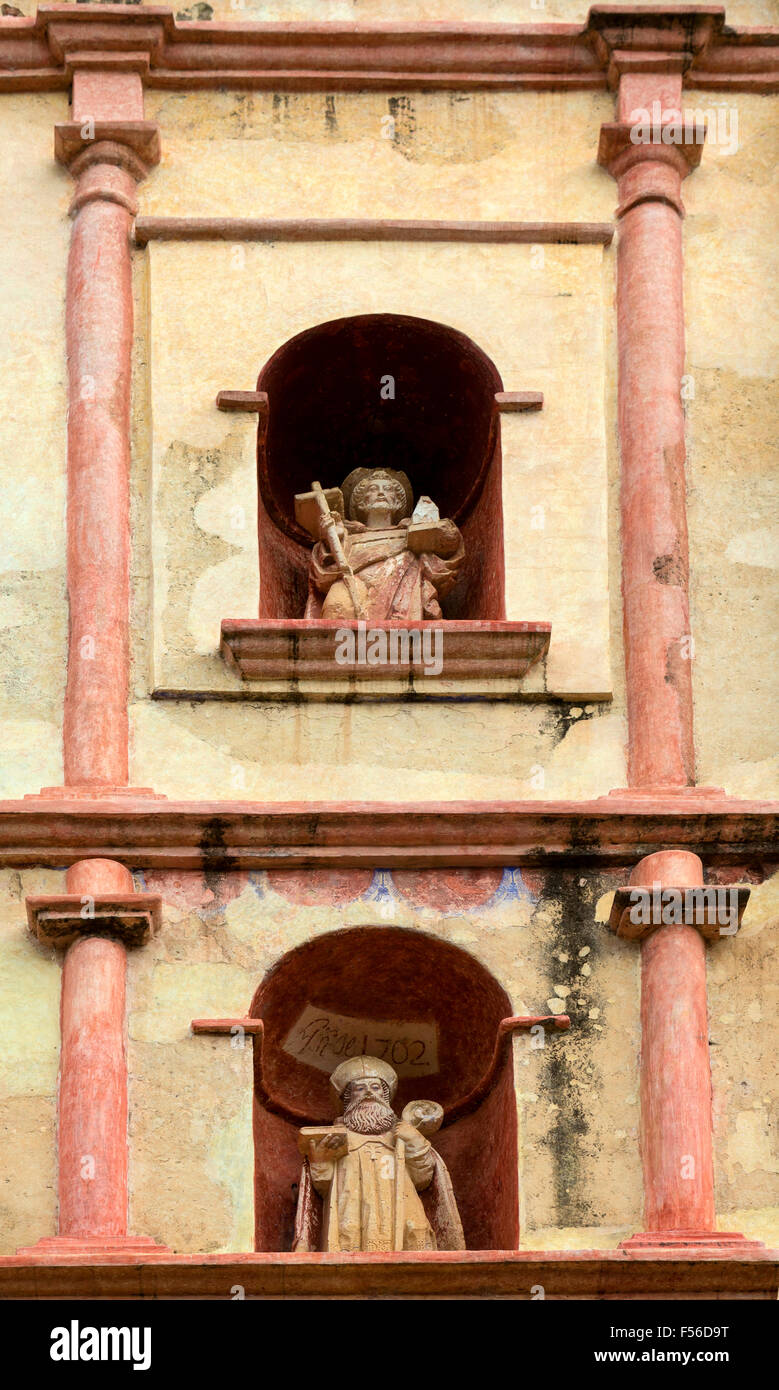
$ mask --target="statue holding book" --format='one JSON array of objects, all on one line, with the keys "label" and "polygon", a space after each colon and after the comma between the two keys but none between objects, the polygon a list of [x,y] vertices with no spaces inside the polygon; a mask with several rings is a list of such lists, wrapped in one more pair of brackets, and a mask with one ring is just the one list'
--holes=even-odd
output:
[{"label": "statue holding book", "polygon": [[398,1079],[391,1065],[374,1057],[360,1056],[341,1063],[331,1075],[331,1087],[342,1114],[329,1126],[305,1127],[299,1131],[299,1147],[304,1159],[298,1199],[294,1251],[386,1252],[408,1250],[465,1249],[465,1241],[449,1174],[441,1157],[429,1140],[440,1126],[444,1111],[435,1101],[410,1102],[399,1120],[391,1105]]}]

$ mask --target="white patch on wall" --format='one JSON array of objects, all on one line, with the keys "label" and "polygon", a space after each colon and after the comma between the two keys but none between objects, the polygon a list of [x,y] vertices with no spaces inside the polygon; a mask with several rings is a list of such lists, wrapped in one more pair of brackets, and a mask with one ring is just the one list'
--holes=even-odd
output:
[{"label": "white patch on wall", "polygon": [[321,1071],[331,1072],[346,1058],[363,1055],[374,1056],[388,1062],[401,1077],[432,1074],[438,1072],[437,1029],[436,1023],[408,1021],[383,1021],[345,1017],[308,1004],[288,1034],[283,1044],[283,1050],[298,1060]]}]

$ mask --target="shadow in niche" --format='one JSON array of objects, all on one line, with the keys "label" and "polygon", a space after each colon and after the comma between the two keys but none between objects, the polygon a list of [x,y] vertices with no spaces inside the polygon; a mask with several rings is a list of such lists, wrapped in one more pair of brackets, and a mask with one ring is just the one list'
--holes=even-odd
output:
[{"label": "shadow in niche", "polygon": [[[443,324],[407,316],[383,314],[351,317],[317,325],[284,343],[261,370],[256,388],[268,394],[269,410],[258,426],[260,618],[302,617],[305,608],[310,540],[294,519],[294,494],[309,490],[314,478],[325,487],[337,486],[357,466],[391,466],[408,472],[416,498],[425,493],[462,529],[467,554],[457,585],[443,603],[445,617],[491,620],[505,619],[500,442],[500,419],[493,396],[503,387],[495,365],[469,337]],[[394,382],[394,399],[383,399],[380,383],[390,375]]]},{"label": "shadow in niche", "polygon": [[[297,1129],[301,1123],[329,1122],[333,1115],[328,1073],[300,1060],[284,1049],[284,1042],[308,1005],[351,1019],[433,1024],[437,1028],[437,1072],[400,1076],[394,1107],[399,1115],[409,1099],[436,1099],[447,1111],[476,1087],[491,1063],[499,1021],[511,1013],[509,997],[490,973],[465,951],[417,931],[378,926],[335,931],[291,951],[268,973],[253,999],[251,1016],[264,1019],[263,1083],[276,1102],[273,1112],[267,1106],[256,1074],[254,1106],[256,1248],[262,1252],[291,1249],[301,1160],[297,1150]],[[512,1059],[510,1048],[492,1090],[476,1111],[443,1126],[433,1140],[449,1169],[469,1249],[517,1249],[518,1240],[517,1139]]]}]

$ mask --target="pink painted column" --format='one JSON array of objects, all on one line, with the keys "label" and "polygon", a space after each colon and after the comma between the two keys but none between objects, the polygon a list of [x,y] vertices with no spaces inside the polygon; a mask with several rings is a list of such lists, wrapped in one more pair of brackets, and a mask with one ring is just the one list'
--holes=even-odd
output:
[{"label": "pink painted column", "polygon": [[700,156],[700,147],[675,144],[632,143],[632,121],[626,112],[618,123],[602,127],[599,157],[618,182],[617,308],[619,359],[618,409],[621,458],[621,520],[623,615],[629,736],[628,779],[630,787],[675,789],[695,784],[686,506],[684,419],[681,396],[684,367],[684,332],[681,181]]},{"label": "pink painted column", "polygon": [[74,67],[71,121],[56,128],[56,154],[77,181],[71,208],[73,223],[67,274],[66,333],[68,376],[68,461],[67,572],[70,626],[64,721],[65,786],[95,792],[128,787],[129,558],[129,481],[131,360],[133,325],[131,230],[137,208],[136,187],[159,157],[156,126],[143,121],[143,91],[138,71],[110,71],[111,55],[102,57],[107,70],[95,70],[96,55],[84,55],[85,69]]},{"label": "pink painted column", "polygon": [[58,1110],[58,1235],[27,1249],[36,1253],[149,1251],[160,1247],[151,1238],[128,1235],[128,1099],[125,1025],[126,945],[146,941],[160,904],[154,895],[135,894],[131,873],[118,861],[94,859],[76,862],[67,872],[65,896],[29,898],[27,904],[31,923],[42,941],[66,946],[61,989],[61,1041]]},{"label": "pink painted column", "polygon": [[[149,55],[78,52],[68,57],[73,79],[71,120],[55,128],[55,154],[76,180],[66,292],[66,341],[68,376],[67,458],[68,462],[67,561],[69,644],[64,720],[64,788],[44,788],[43,796],[77,797],[153,795],[145,789],[128,788],[129,536],[130,394],[133,326],[131,240],[137,186],[159,157],[157,128],[143,119],[142,71]],[[39,1241],[33,1252],[150,1250],[156,1247],[152,1239],[128,1236],[127,1060],[125,1042],[126,948],[146,941],[161,907],[154,895],[136,894],[129,870],[115,861],[91,858],[68,869],[65,895],[27,898],[28,923],[42,942],[66,948],[62,979],[58,1149],[59,1177],[59,1235]]]},{"label": "pink painted column", "polygon": [[[80,937],[68,948],[63,967],[61,1002],[61,1049],[59,1103],[59,1233],[61,1237],[96,1240],[127,1236],[127,1066],[125,1046],[125,998],[126,950],[121,942],[92,935]],[[67,891],[91,897],[97,891],[133,891],[132,877],[123,866],[105,861],[82,861],[67,872]]]},{"label": "pink painted column", "polygon": [[[662,851],[642,859],[630,875],[630,888],[617,893],[610,925],[618,935],[641,941],[641,1040],[640,1123],[645,1229],[622,1244],[627,1249],[745,1246],[746,1242],[740,1234],[715,1231],[712,1098],[711,1068],[709,1058],[705,937],[716,941],[719,927],[701,912],[699,921],[687,912],[680,924],[662,922],[662,891],[703,888],[702,864],[697,855],[684,851]],[[650,920],[634,926],[629,915],[639,896],[636,889],[643,889]],[[742,890],[739,913],[748,895]]]}]

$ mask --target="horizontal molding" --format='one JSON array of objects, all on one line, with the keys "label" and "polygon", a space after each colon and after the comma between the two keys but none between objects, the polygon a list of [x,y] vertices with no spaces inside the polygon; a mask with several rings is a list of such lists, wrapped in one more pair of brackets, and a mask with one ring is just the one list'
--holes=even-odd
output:
[{"label": "horizontal molding", "polygon": [[65,866],[81,858],[114,857],[131,867],[170,868],[257,869],[279,867],[394,867],[413,868],[567,864],[628,865],[649,853],[670,848],[689,849],[711,863],[747,865],[778,857],[779,805],[766,802],[744,802],[723,796],[679,793],[651,798],[617,794],[589,801],[345,803],[179,802],[174,801],[30,799],[0,802],[0,867]]},{"label": "horizontal molding", "polygon": [[[178,21],[168,7],[52,4],[40,6],[34,18],[0,18],[0,92],[68,89],[76,54],[136,55],[145,85],[160,89],[187,90],[225,87],[274,90],[457,89],[595,90],[607,87],[611,54],[601,35],[609,28],[608,7],[595,8],[586,24],[548,23],[521,25],[467,24],[282,24]],[[686,53],[684,79],[688,87],[742,91],[776,91],[779,47],[775,28],[733,29],[724,25],[724,10],[714,8],[711,31],[700,51]],[[657,6],[659,39],[652,54],[655,65],[677,58],[679,22],[667,7]],[[621,15],[643,14],[626,7]]]},{"label": "horizontal molding", "polygon": [[0,1298],[111,1298],[120,1299],[171,1298],[225,1299],[226,1291],[239,1284],[248,1298],[338,1298],[423,1297],[528,1299],[535,1284],[543,1289],[546,1298],[742,1298],[776,1300],[779,1283],[779,1260],[775,1250],[701,1250],[693,1246],[681,1253],[627,1253],[621,1250],[553,1251],[437,1251],[389,1253],[379,1261],[370,1254],[237,1253],[211,1254],[134,1253],[123,1258],[87,1252],[69,1256],[50,1249],[0,1257]]},{"label": "horizontal molding", "polygon": [[135,224],[135,242],[142,247],[153,241],[306,242],[345,241],[391,242],[395,241],[542,244],[589,244],[610,245],[615,230],[610,223],[586,222],[516,222],[368,219],[271,219],[158,217],[137,217]]}]

